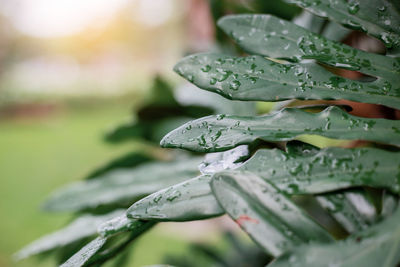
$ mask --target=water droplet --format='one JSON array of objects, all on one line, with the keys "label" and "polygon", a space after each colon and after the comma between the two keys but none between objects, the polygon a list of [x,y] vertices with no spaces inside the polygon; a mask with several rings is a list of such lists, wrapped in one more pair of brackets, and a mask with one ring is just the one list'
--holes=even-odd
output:
[{"label": "water droplet", "polygon": [[356,14],[359,10],[360,9],[359,4],[358,2],[353,0],[354,1],[350,1],[348,5],[348,12],[351,14]]},{"label": "water droplet", "polygon": [[210,65],[206,65],[200,69],[204,72],[209,72],[211,70],[211,66]]},{"label": "water droplet", "polygon": [[216,118],[217,120],[221,120],[227,116],[224,114],[220,114],[216,116]]},{"label": "water droplet", "polygon": [[238,80],[233,80],[230,84],[229,88],[233,90],[238,90],[241,84]]}]

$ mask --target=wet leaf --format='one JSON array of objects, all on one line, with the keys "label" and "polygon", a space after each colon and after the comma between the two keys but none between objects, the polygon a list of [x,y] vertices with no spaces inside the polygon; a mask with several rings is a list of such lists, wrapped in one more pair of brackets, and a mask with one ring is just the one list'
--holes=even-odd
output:
[{"label": "wet leaf", "polygon": [[[334,148],[318,149],[308,145],[293,145],[289,144],[287,152],[276,149],[260,149],[247,161],[233,169],[237,171],[248,171],[258,175],[266,180],[271,182],[286,194],[317,194],[360,186],[366,186],[390,189],[399,194],[400,186],[397,176],[399,172],[398,167],[400,163],[397,153],[371,148],[358,148],[354,149]],[[128,217],[142,219],[148,219],[182,221],[207,218],[220,215],[221,211],[212,194],[208,185],[211,176],[203,175],[159,191],[133,204],[128,210]],[[362,229],[375,220],[371,209],[373,208],[365,196],[359,195],[355,192],[350,193],[340,193],[332,193],[318,198],[325,201],[326,207],[332,207],[334,200],[337,206],[341,203],[344,207],[333,209],[339,217],[345,217],[358,216],[358,218],[343,218],[343,222],[339,220],[347,230],[354,229]],[[373,162],[373,164],[365,164],[365,162]],[[364,211],[357,211],[358,207]],[[358,214],[351,214],[352,210]],[[350,226],[350,220],[354,220]]]},{"label": "wet leaf", "polygon": [[109,237],[120,233],[125,232],[136,229],[142,226],[146,222],[128,218],[125,213],[121,215],[113,218],[105,222],[104,222],[100,225],[99,226],[97,230],[100,235],[104,237]]},{"label": "wet leaf", "polygon": [[396,0],[358,0],[342,1],[320,0],[316,1],[312,0],[288,0],[288,2],[296,4],[317,15],[322,17],[326,17],[343,25],[346,27],[356,30],[365,32],[383,41],[387,47],[395,47],[400,45],[400,17],[399,6]]},{"label": "wet leaf", "polygon": [[336,67],[359,71],[366,74],[377,77],[382,77],[395,86],[400,80],[400,62],[398,59],[362,51],[341,43],[333,41],[319,35],[294,24],[270,15],[230,15],[222,18],[218,24],[224,31],[232,36],[240,46],[250,53],[261,55],[273,58],[282,58],[294,61],[299,61],[305,59],[314,59],[322,63]]},{"label": "wet leaf", "polygon": [[289,253],[282,256],[268,266],[271,267],[292,267],[325,266],[335,266],[340,267],[349,266],[361,266],[365,267],[386,266],[396,266],[400,259],[400,227],[399,223],[400,217],[400,208],[392,216],[362,232],[354,234],[345,240],[330,244],[314,244],[302,246]]},{"label": "wet leaf", "polygon": [[65,246],[74,242],[93,235],[97,233],[97,229],[99,225],[110,219],[123,213],[123,210],[117,210],[105,215],[84,215],[78,218],[64,228],[41,238],[28,245],[22,249],[14,256],[18,259],[26,258],[32,255],[38,254],[55,249],[61,247]]},{"label": "wet leaf", "polygon": [[237,168],[243,164],[243,162],[251,156],[249,146],[243,145],[230,150],[223,152],[210,153],[206,154],[205,158],[199,166],[200,171],[204,174],[212,174],[222,170],[233,169]]},{"label": "wet leaf", "polygon": [[[393,77],[389,79],[379,79],[369,82],[356,81],[337,76],[315,63],[292,63],[282,64],[259,56],[235,57],[212,53],[203,53],[189,56],[178,62],[174,68],[177,73],[204,90],[215,92],[229,99],[249,101],[279,101],[291,99],[313,100],[320,100],[345,99],[353,101],[376,104],[380,104],[395,108],[400,108],[399,68],[400,64],[399,60],[386,59],[393,62],[378,74]],[[334,64],[336,58],[325,57],[317,50],[312,49],[304,54],[314,57],[324,58]],[[362,65],[363,61],[348,61],[347,67],[351,69],[358,65]],[[381,61],[378,55],[375,62],[374,57],[370,57],[373,67],[378,66]],[[299,52],[297,46],[292,53],[292,57],[301,56],[305,53]],[[348,55],[343,56],[343,61],[347,61]],[[205,66],[209,66],[208,72],[203,70]],[[338,50],[342,48],[338,44]],[[366,67],[362,70],[368,71]]]},{"label": "wet leaf", "polygon": [[352,233],[361,231],[367,228],[378,219],[378,214],[375,207],[368,198],[365,192],[361,190],[349,190],[345,192],[330,193],[319,196],[316,198],[321,205],[323,207],[336,219],[347,232]]},{"label": "wet leaf", "polygon": [[400,182],[398,178],[400,173],[400,158],[398,152],[391,152],[374,148],[355,148],[351,149],[343,148],[331,147],[316,151],[306,149],[297,152],[293,151],[288,153],[277,149],[264,149],[258,150],[254,156],[236,171],[244,170],[253,172],[270,181],[281,190],[290,194],[313,194],[324,193],[341,189],[360,186],[367,186],[381,188],[386,188],[395,193],[400,193]]},{"label": "wet leaf", "polygon": [[133,241],[139,236],[154,226],[154,222],[137,222],[130,225],[129,232],[125,232],[122,239],[116,240],[114,236],[98,237],[84,247],[75,254],[63,264],[62,263],[61,267],[71,267],[88,266],[99,265],[103,263],[109,259],[115,256],[122,251]]},{"label": "wet leaf", "polygon": [[400,145],[400,121],[381,119],[362,118],[350,115],[339,108],[332,106],[319,113],[310,113],[294,108],[286,108],[269,115],[254,117],[232,116],[228,115],[224,116],[209,116],[189,122],[171,132],[162,139],[161,144],[163,147],[174,148],[182,148],[195,151],[206,152],[224,151],[243,144],[249,144],[259,139],[267,141],[283,141],[292,140],[301,135],[307,134],[323,136],[338,139],[356,140],[358,139]]},{"label": "wet leaf", "polygon": [[328,232],[315,222],[278,189],[272,184],[249,172],[234,172],[216,174],[211,182],[211,186],[214,194],[218,201],[228,214],[250,235],[252,239],[273,256],[278,256],[290,249],[303,243],[313,242],[317,241],[322,242],[329,242],[334,241]]},{"label": "wet leaf", "polygon": [[133,204],[127,211],[127,217],[132,218],[162,221],[187,221],[204,219],[221,215],[225,213],[215,199],[211,191],[209,183],[211,179],[211,175],[203,175],[192,179],[159,191],[148,196]]},{"label": "wet leaf", "polygon": [[102,237],[98,237],[92,241],[85,246],[80,250],[64,263],[59,267],[77,267],[84,266],[86,262],[88,262],[105,244],[107,240],[107,238]]},{"label": "wet leaf", "polygon": [[182,160],[175,162],[167,162],[147,163],[132,169],[125,169],[115,170],[106,174],[102,177],[84,181],[79,181],[57,191],[44,203],[44,209],[51,211],[76,211],[99,207],[103,205],[118,204],[124,204],[129,206],[135,199],[152,193],[166,187],[183,181],[198,174],[197,166],[202,160],[198,158],[191,158]]}]

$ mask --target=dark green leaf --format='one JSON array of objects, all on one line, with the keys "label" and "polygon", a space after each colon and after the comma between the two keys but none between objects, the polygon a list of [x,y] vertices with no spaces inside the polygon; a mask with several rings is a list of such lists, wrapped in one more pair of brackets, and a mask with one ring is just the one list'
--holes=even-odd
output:
[{"label": "dark green leaf", "polygon": [[286,152],[276,149],[266,149],[258,150],[255,155],[237,170],[245,170],[254,172],[275,184],[281,190],[290,194],[308,194],[325,193],[331,191],[353,187],[362,186],[367,186],[381,188],[386,188],[396,193],[400,193],[400,182],[399,178],[400,172],[400,161],[399,152],[391,152],[374,148],[355,148],[351,149],[332,147],[315,151],[307,149],[297,152]]},{"label": "dark green leaf", "polygon": [[163,147],[174,148],[182,148],[195,151],[207,152],[220,151],[226,150],[242,144],[249,144],[258,139],[269,141],[282,141],[291,140],[301,135],[308,134],[319,135],[332,138],[354,140],[358,139],[400,145],[400,121],[381,119],[376,119],[362,118],[350,115],[337,107],[330,107],[319,113],[310,113],[294,108],[286,108],[272,114],[258,117],[248,117],[224,115],[210,116],[189,122],[171,132],[162,139],[161,144]]},{"label": "dark green leaf", "polygon": [[209,175],[203,175],[192,179],[170,187],[157,192],[133,204],[127,211],[127,216],[130,218],[164,221],[186,221],[204,219],[221,215],[225,212],[216,201],[213,195],[212,195],[209,183],[211,179]]},{"label": "dark green leaf", "polygon": [[184,117],[174,117],[158,120],[154,120],[150,122],[133,122],[118,126],[118,127],[107,133],[105,137],[106,141],[113,143],[117,143],[127,141],[138,139],[142,139],[147,140],[153,142],[159,142],[163,135],[174,129],[180,125],[190,120],[192,118]]},{"label": "dark green leaf", "polygon": [[231,15],[221,19],[218,24],[224,31],[232,36],[241,47],[253,54],[257,54],[274,58],[283,58],[295,61],[299,61],[303,59],[314,59],[320,62],[336,67],[359,71],[366,74],[373,76],[386,78],[393,86],[397,86],[396,81],[400,82],[400,62],[398,59],[376,54],[369,53],[359,50],[338,42],[333,41],[307,30],[290,22],[268,15]]},{"label": "dark green leaf", "polygon": [[[337,76],[320,66],[314,63],[281,64],[264,58],[260,56],[235,57],[211,53],[203,53],[189,56],[178,62],[174,69],[179,74],[199,87],[203,89],[217,93],[229,99],[251,101],[280,101],[290,99],[328,99],[344,99],[361,102],[384,105],[395,108],[400,108],[399,68],[400,64],[399,60],[387,59],[393,61],[393,65],[385,66],[389,69],[384,72],[388,74],[390,69],[395,72],[391,74],[392,80],[380,79],[370,82],[356,81]],[[377,56],[376,60],[371,59],[373,67],[381,61]],[[333,62],[337,58],[328,58]],[[363,61],[354,64],[362,65]],[[313,54],[313,50],[307,54]],[[344,60],[349,56],[345,52],[346,56]]]},{"label": "dark green leaf", "polygon": [[349,28],[365,32],[383,41],[387,47],[398,46],[400,45],[400,19],[399,6],[395,4],[397,0],[352,0],[348,1],[314,0],[288,0],[288,2],[294,3],[319,16],[326,17],[343,25]]},{"label": "dark green leaf", "polygon": [[101,176],[110,171],[116,169],[132,167],[134,167],[146,162],[153,160],[152,157],[136,151],[125,155],[113,160],[107,164],[97,169],[87,176],[87,179],[97,178],[97,177]]},{"label": "dark green leaf", "polygon": [[396,266],[400,259],[400,209],[396,209],[398,210],[389,218],[380,223],[375,225],[360,233],[354,234],[344,241],[340,241],[336,243],[328,244],[314,244],[302,246],[289,253],[284,255],[268,266],[271,267],[295,267],[324,266],[350,267],[355,266],[371,267],[382,266],[388,267]]},{"label": "dark green leaf", "polygon": [[[308,194],[323,193],[352,187],[363,186],[386,188],[398,193],[400,189],[398,177],[400,160],[396,152],[390,152],[373,148],[358,148],[354,149],[336,148],[317,149],[308,145],[295,145],[289,144],[287,152],[276,149],[260,149],[247,161],[231,168],[240,171],[250,171],[273,183],[281,190],[288,194]],[[219,205],[213,197],[208,184],[209,176],[201,176],[157,192],[135,203],[128,211],[128,217],[142,219],[173,220],[180,221],[205,218],[220,215]],[[342,199],[341,193],[333,194],[326,196],[325,203],[334,201],[343,203],[343,210],[335,210],[337,217],[345,217],[339,220],[347,230],[356,229],[361,229],[374,220],[371,214],[361,214],[366,212],[366,208],[372,209],[366,197],[346,193],[347,200]],[[347,218],[355,215],[350,212],[358,212],[359,218]],[[387,205],[389,214],[392,201],[388,200]],[[364,212],[356,211],[363,206]],[[352,220],[353,225],[345,225],[351,223]]]},{"label": "dark green leaf", "polygon": [[216,174],[213,179],[211,185],[213,192],[218,201],[225,210],[252,238],[257,243],[273,256],[277,256],[294,247],[305,242],[317,241],[324,242],[330,242],[333,240],[330,234],[308,216],[274,186],[270,183],[251,173],[247,172],[232,172]]},{"label": "dark green leaf", "polygon": [[336,219],[336,221],[340,223],[347,232],[352,233],[364,230],[378,218],[376,208],[366,195],[366,193],[361,190],[349,190],[345,192],[325,194],[317,197],[318,202]]},{"label": "dark green leaf", "polygon": [[119,204],[127,203],[128,206],[137,198],[147,195],[166,187],[183,181],[200,173],[197,168],[202,159],[197,158],[191,158],[181,160],[176,162],[150,163],[131,169],[125,169],[115,170],[106,174],[102,177],[95,179],[77,182],[55,192],[44,204],[45,209],[51,211],[74,211],[95,208],[102,205]]}]

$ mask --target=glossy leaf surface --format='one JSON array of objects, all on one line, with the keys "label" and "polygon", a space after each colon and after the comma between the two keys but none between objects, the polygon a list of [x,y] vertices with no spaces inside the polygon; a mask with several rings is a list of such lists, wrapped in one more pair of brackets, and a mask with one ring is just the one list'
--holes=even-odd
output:
[{"label": "glossy leaf surface", "polygon": [[340,241],[332,244],[315,244],[302,246],[290,253],[283,256],[268,266],[271,267],[287,267],[330,266],[346,267],[355,266],[371,267],[380,266],[395,267],[400,260],[400,228],[399,224],[400,216],[400,208],[393,215],[382,222],[375,225],[360,233],[354,234],[344,241]]},{"label": "glossy leaf surface", "polygon": [[254,156],[241,167],[236,170],[245,170],[254,172],[275,184],[281,190],[290,194],[309,194],[324,193],[336,190],[359,186],[366,186],[382,188],[386,188],[396,193],[400,193],[400,181],[398,180],[400,161],[399,153],[373,148],[357,148],[351,149],[332,147],[315,151],[306,149],[298,151],[286,152],[276,149],[266,149],[258,150]]},{"label": "glossy leaf surface", "polygon": [[223,151],[244,144],[250,144],[256,140],[261,139],[267,141],[285,141],[294,139],[299,136],[306,134],[319,135],[331,138],[342,139],[355,140],[359,139],[400,145],[400,121],[381,119],[373,119],[356,117],[349,114],[337,107],[330,107],[319,113],[311,113],[293,108],[286,108],[272,114],[258,117],[248,117],[221,115],[204,117],[187,123],[171,132],[162,139],[161,144],[163,147],[174,148],[182,148],[195,151],[206,152]]},{"label": "glossy leaf surface", "polygon": [[359,190],[350,190],[345,192],[331,193],[326,194],[316,197],[321,206],[325,208],[347,232],[352,233],[364,230],[377,220],[378,216],[376,208],[363,191]]},{"label": "glossy leaf surface", "polygon": [[[116,242],[112,242],[111,246],[106,249],[102,249],[104,245],[113,239],[113,236],[109,235],[103,236],[98,237],[88,244],[75,254],[62,265],[62,267],[70,267],[85,266],[100,265],[110,258],[114,257],[120,252],[128,245],[139,236],[154,226],[154,222],[141,222],[137,221],[132,224],[129,224],[129,233],[124,233],[125,238]],[[116,232],[112,233],[115,234]]]},{"label": "glossy leaf surface", "polygon": [[349,28],[365,32],[383,41],[387,47],[398,46],[400,45],[400,7],[396,0],[356,0],[346,1],[342,0],[338,1],[324,0],[320,0],[316,1],[312,0],[288,0],[288,2],[294,3],[319,16],[326,17],[343,25]]},{"label": "glossy leaf surface", "polygon": [[77,267],[84,266],[86,262],[88,262],[105,244],[107,240],[107,238],[102,237],[98,237],[92,241],[85,246],[80,250],[64,263],[59,267]]},{"label": "glossy leaf surface", "polygon": [[200,171],[204,174],[212,174],[221,171],[229,169],[235,169],[239,167],[243,164],[246,159],[250,158],[251,155],[249,146],[243,145],[234,148],[230,150],[223,152],[209,153],[205,155],[205,159],[203,161],[199,166]]},{"label": "glossy leaf surface", "polygon": [[162,221],[186,221],[204,219],[224,214],[224,211],[217,202],[211,192],[209,183],[211,179],[211,175],[203,175],[192,179],[159,191],[142,199],[131,206],[127,211],[127,217],[132,218]]},{"label": "glossy leaf surface", "polygon": [[345,99],[360,102],[384,105],[395,108],[400,108],[400,93],[398,73],[400,63],[398,59],[392,68],[397,70],[396,79],[392,81],[379,79],[371,82],[364,82],[352,80],[337,76],[320,66],[314,63],[281,64],[259,56],[235,57],[212,53],[203,53],[189,56],[178,62],[174,69],[177,73],[204,90],[215,92],[229,99],[251,101],[279,101],[291,99],[320,100]]},{"label": "glossy leaf surface", "polygon": [[329,233],[309,217],[278,189],[270,183],[251,173],[247,172],[216,173],[211,183],[212,189],[217,200],[225,210],[252,238],[257,243],[273,256],[277,256],[299,244],[312,241],[329,242],[334,241]]},{"label": "glossy leaf surface", "polygon": [[307,30],[290,22],[268,15],[231,15],[221,19],[218,24],[224,31],[232,36],[241,47],[253,54],[257,54],[273,58],[280,58],[289,59],[293,61],[299,61],[303,59],[314,59],[320,62],[336,67],[359,71],[366,74],[377,77],[383,77],[393,82],[393,87],[398,85],[394,82],[400,80],[400,60],[382,55],[364,52],[341,43],[333,41]]},{"label": "glossy leaf surface", "polygon": [[95,179],[77,182],[62,189],[54,193],[47,201],[44,206],[45,210],[56,211],[73,211],[94,208],[102,205],[121,204],[127,202],[129,206],[133,200],[139,197],[150,194],[156,191],[166,187],[183,181],[198,174],[197,166],[202,160],[198,158],[192,158],[174,162],[162,162],[144,164],[133,169],[127,169],[115,170],[102,177]]},{"label": "glossy leaf surface", "polygon": [[[248,160],[241,165],[233,169],[237,171],[248,171],[258,175],[271,182],[286,194],[308,194],[323,193],[353,187],[364,186],[387,188],[398,194],[400,186],[397,179],[398,171],[397,167],[400,163],[398,153],[369,148],[346,149],[342,148],[328,148],[319,150],[310,146],[298,146],[290,145],[287,152],[276,149],[260,149]],[[157,192],[133,204],[128,210],[128,217],[143,219],[172,220],[180,221],[205,218],[219,215],[222,213],[212,194],[208,185],[209,176],[204,175]],[[353,194],[345,194],[349,199],[345,200],[343,196],[332,193],[328,196],[320,196],[321,201],[325,201],[325,207],[331,207],[339,217],[344,218],[338,222],[349,223],[348,228],[344,225],[347,230],[356,229],[362,229],[367,226],[369,222],[374,220],[372,214],[360,214],[361,211],[353,210],[354,214],[352,212],[354,201],[362,202],[364,213],[372,212],[372,208],[365,196]],[[365,162],[373,162],[373,164],[365,164]],[[332,202],[336,202],[335,209]]]}]

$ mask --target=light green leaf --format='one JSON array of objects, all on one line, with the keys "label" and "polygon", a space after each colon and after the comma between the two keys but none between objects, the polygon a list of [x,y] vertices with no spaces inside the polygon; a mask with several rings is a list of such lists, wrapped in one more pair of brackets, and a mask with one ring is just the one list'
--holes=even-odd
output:
[{"label": "light green leaf", "polygon": [[55,192],[44,204],[45,209],[51,211],[74,211],[95,208],[104,205],[116,204],[129,206],[135,199],[152,193],[166,187],[183,181],[199,174],[197,167],[202,160],[199,158],[189,158],[174,162],[168,162],[148,163],[132,169],[125,169],[115,170],[106,174],[102,177],[95,179],[77,182],[70,185]]},{"label": "light green leaf", "polygon": [[101,224],[98,228],[98,233],[102,236],[107,238],[116,234],[129,231],[140,228],[141,227],[145,224],[149,223],[147,222],[129,218],[126,216],[126,212],[122,215],[114,218],[108,221]]},{"label": "light green leaf", "polygon": [[240,146],[228,151],[216,153],[210,153],[206,155],[205,160],[198,166],[204,175],[199,176],[192,179],[156,192],[140,200],[132,205],[127,211],[127,217],[146,220],[169,221],[182,221],[199,220],[222,215],[224,212],[212,194],[209,183],[211,179],[211,174],[219,171],[238,168],[242,165],[244,160],[250,157],[250,151],[248,146]]},{"label": "light green leaf", "polygon": [[149,220],[166,221],[187,221],[204,219],[221,215],[225,212],[223,210],[212,195],[209,183],[211,179],[211,175],[203,175],[192,179],[170,187],[159,191],[133,204],[127,211],[127,216],[130,218]]},{"label": "light green leaf", "polygon": [[330,147],[316,151],[311,151],[307,149],[297,152],[286,152],[276,149],[266,149],[258,150],[254,156],[241,167],[236,170],[244,170],[254,172],[275,184],[281,190],[289,194],[313,194],[324,193],[341,189],[360,186],[367,186],[381,188],[386,188],[395,193],[400,193],[400,183],[399,179],[400,171],[400,161],[399,152],[391,152],[374,148],[355,148],[351,149],[334,147]]},{"label": "light green leaf", "polygon": [[[120,252],[134,240],[139,236],[151,228],[156,223],[152,222],[141,222],[137,221],[132,224],[129,224],[129,232],[122,233],[124,238],[120,238],[116,240],[114,236],[108,235],[105,237],[100,236],[88,244],[75,254],[63,264],[62,263],[61,267],[70,267],[99,265],[103,263],[109,259],[115,256]],[[106,248],[108,249],[103,249],[104,245],[108,245],[108,243],[112,244]]]},{"label": "light green leaf", "polygon": [[340,223],[347,232],[352,233],[364,230],[378,219],[378,215],[375,207],[368,198],[363,190],[347,190],[349,191],[334,193],[330,193],[322,195],[316,197],[317,201],[329,212],[336,221]]},{"label": "light green leaf", "polygon": [[320,267],[326,266],[349,267],[355,266],[372,267],[380,266],[385,267],[397,266],[400,259],[400,209],[397,209],[393,215],[382,222],[372,226],[363,232],[354,234],[344,241],[340,241],[332,244],[314,244],[302,246],[289,253],[284,255],[268,266],[271,267],[307,267],[311,266]]},{"label": "light green leaf", "polygon": [[[384,105],[395,108],[400,108],[399,68],[400,62],[396,59],[388,68],[396,73],[390,75],[394,80],[379,79],[369,82],[356,81],[337,76],[315,63],[281,64],[256,55],[245,57],[234,57],[220,54],[208,53],[190,55],[178,62],[174,69],[177,73],[204,90],[215,92],[229,99],[249,101],[279,101],[291,99],[316,100],[327,99],[345,99],[360,102]],[[376,61],[371,58],[373,67],[379,64],[380,60],[377,56]],[[314,48],[306,54],[313,54]],[[361,60],[358,65],[363,66],[363,61]],[[337,58],[329,58],[333,62]],[[303,48],[309,48],[309,44]],[[321,54],[317,55],[321,58]]]},{"label": "light green leaf", "polygon": [[200,171],[204,174],[211,174],[228,169],[235,169],[241,166],[246,159],[250,158],[251,154],[249,146],[245,145],[241,145],[230,150],[223,152],[210,153],[206,154],[205,158],[199,166]]},{"label": "light green leaf", "polygon": [[258,139],[269,141],[285,141],[294,139],[299,136],[306,134],[319,135],[331,138],[340,139],[356,140],[358,139],[400,145],[400,121],[392,120],[363,118],[350,115],[337,107],[330,107],[319,113],[311,113],[293,108],[286,108],[269,115],[254,117],[248,117],[224,115],[210,116],[198,119],[187,123],[171,132],[162,139],[161,144],[163,147],[174,148],[182,148],[195,151],[210,152],[227,150],[239,145],[246,144],[250,144]]},{"label": "light green leaf", "polygon": [[[400,82],[400,60],[382,55],[375,54],[362,51],[341,43],[330,40],[294,24],[270,15],[231,15],[222,18],[218,24],[224,31],[232,36],[239,45],[252,54],[257,54],[273,58],[282,58],[297,61],[304,59],[314,59],[320,62],[336,67],[359,71],[366,74],[387,79],[386,84],[390,83],[394,86],[397,86],[396,81]],[[374,83],[378,86],[379,81]]]},{"label": "light green leaf", "polygon": [[[235,168],[236,171],[248,171],[258,175],[264,179],[271,182],[286,194],[312,194],[321,193],[360,186],[368,186],[382,188],[387,188],[394,192],[398,193],[400,189],[398,178],[400,160],[397,153],[371,148],[357,148],[353,149],[337,148],[328,148],[320,150],[308,145],[289,144],[287,152],[276,149],[260,149],[247,161]],[[222,214],[208,186],[209,176],[201,176],[157,192],[133,204],[128,210],[128,217],[140,219],[149,219],[180,221],[195,219],[202,219]],[[356,201],[362,202],[365,211],[367,207],[367,200],[361,196],[357,197],[353,194],[347,195],[349,201],[348,205]],[[370,214],[359,214],[365,223],[357,222],[361,225],[352,225],[357,228],[373,220]],[[350,216],[350,208],[345,206],[346,210],[337,210],[340,217],[346,212]],[[330,195],[325,201],[333,201],[341,196]]]},{"label": "light green leaf", "polygon": [[220,204],[231,217],[250,235],[252,239],[273,256],[278,256],[290,249],[300,244],[313,241],[328,242],[334,241],[328,232],[315,222],[274,186],[270,183],[251,173],[247,172],[225,172],[214,175],[211,185],[214,194]]},{"label": "light green leaf", "polygon": [[19,251],[15,256],[18,260],[37,254],[52,250],[56,248],[62,247],[84,238],[89,237],[97,233],[97,229],[99,225],[110,219],[123,213],[123,210],[117,210],[112,212],[105,215],[84,215],[78,218],[64,228],[41,238],[28,245]]},{"label": "light green leaf", "polygon": [[86,262],[88,262],[105,244],[107,240],[107,238],[102,237],[98,237],[92,241],[85,246],[80,250],[64,263],[59,267],[77,267],[84,266]]},{"label": "light green leaf", "polygon": [[338,1],[324,0],[287,0],[288,2],[296,4],[317,15],[322,17],[326,17],[343,25],[349,28],[365,32],[383,41],[387,47],[395,47],[400,45],[400,18],[399,5],[394,3],[398,0],[354,0],[346,1],[342,0]]}]

